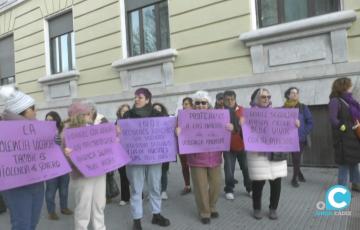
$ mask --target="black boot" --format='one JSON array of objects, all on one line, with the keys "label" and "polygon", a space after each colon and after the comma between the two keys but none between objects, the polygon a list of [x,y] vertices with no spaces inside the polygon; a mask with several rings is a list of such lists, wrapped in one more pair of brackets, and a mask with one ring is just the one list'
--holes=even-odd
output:
[{"label": "black boot", "polygon": [[142,230],[141,221],[141,219],[134,219],[133,224],[133,230]]},{"label": "black boot", "polygon": [[293,187],[299,187],[299,184],[297,180],[296,179],[292,179],[291,183]]},{"label": "black boot", "polygon": [[302,182],[306,182],[306,180],[302,173],[300,171],[299,176],[299,181]]},{"label": "black boot", "polygon": [[168,219],[164,217],[159,213],[160,214],[153,214],[152,224],[156,224],[160,226],[165,227],[170,225],[170,223],[169,219]]}]

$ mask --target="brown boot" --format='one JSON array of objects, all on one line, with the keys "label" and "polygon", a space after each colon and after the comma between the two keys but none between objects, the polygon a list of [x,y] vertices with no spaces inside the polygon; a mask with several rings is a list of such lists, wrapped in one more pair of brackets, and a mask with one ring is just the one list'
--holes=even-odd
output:
[{"label": "brown boot", "polygon": [[61,213],[64,215],[72,215],[73,213],[73,211],[67,208],[63,209],[62,208]]},{"label": "brown boot", "polygon": [[48,215],[48,219],[51,220],[59,220],[59,219],[58,215],[54,212],[55,213],[49,213]]}]

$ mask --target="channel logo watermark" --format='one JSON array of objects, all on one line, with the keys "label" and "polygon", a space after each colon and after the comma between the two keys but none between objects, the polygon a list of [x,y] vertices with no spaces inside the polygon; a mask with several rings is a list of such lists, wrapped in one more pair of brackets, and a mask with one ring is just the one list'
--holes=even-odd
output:
[{"label": "channel logo watermark", "polygon": [[350,206],[351,200],[351,193],[348,188],[340,185],[337,185],[333,186],[327,190],[325,198],[325,202],[321,201],[317,202],[316,206],[317,210],[315,213],[315,216],[351,216],[351,211],[345,210],[346,209]]}]

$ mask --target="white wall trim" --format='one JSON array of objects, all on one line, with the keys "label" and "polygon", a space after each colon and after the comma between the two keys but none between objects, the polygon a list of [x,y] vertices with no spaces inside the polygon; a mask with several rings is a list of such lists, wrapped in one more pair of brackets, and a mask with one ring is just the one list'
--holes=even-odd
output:
[{"label": "white wall trim", "polygon": [[297,38],[326,33],[336,30],[345,29],[349,28],[356,19],[356,12],[353,10],[348,10],[346,11],[341,11],[318,16],[308,18],[291,22],[280,24],[259,29],[241,34],[238,38],[245,43],[247,47],[252,46],[260,44],[264,44]]},{"label": "white wall trim", "polygon": [[12,8],[13,8],[18,5],[27,0],[10,0],[9,3],[5,3],[1,6],[0,7],[0,14]]},{"label": "white wall trim", "polygon": [[112,63],[112,67],[120,70],[125,69],[134,69],[144,66],[142,65],[150,66],[148,65],[153,65],[158,63],[162,63],[165,61],[169,61],[174,62],[177,55],[178,54],[176,49],[164,49],[166,50],[162,50],[154,52],[136,56],[131,57],[124,59],[120,59]]},{"label": "white wall trim", "polygon": [[45,54],[45,61],[46,71],[46,75],[50,75],[51,73],[51,63],[50,46],[49,28],[49,25],[48,20],[44,19],[44,36]]},{"label": "white wall trim", "polygon": [[127,58],[128,56],[127,39],[127,33],[126,22],[126,18],[125,1],[123,0],[119,0],[120,2],[120,14],[121,32],[121,36],[122,52],[122,56],[123,58]]},{"label": "white wall trim", "polygon": [[255,1],[257,0],[249,0],[250,2],[250,6],[251,22],[251,28],[252,30],[256,30],[257,28],[257,16],[256,7],[256,3]]},{"label": "white wall trim", "polygon": [[50,84],[55,83],[62,82],[74,79],[77,80],[80,75],[79,71],[74,70],[66,72],[50,75],[48,75],[38,79],[38,82],[42,84]]}]

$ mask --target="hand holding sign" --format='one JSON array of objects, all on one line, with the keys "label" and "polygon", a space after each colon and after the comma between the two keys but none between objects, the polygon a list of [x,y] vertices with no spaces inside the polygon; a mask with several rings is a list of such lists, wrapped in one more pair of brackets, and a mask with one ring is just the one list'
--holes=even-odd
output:
[{"label": "hand holding sign", "polygon": [[66,153],[71,159],[74,164],[85,177],[99,176],[119,168],[127,164],[130,160],[130,159],[126,152],[116,140],[116,132],[115,125],[108,123],[96,125],[77,128],[65,129],[65,137],[67,148]]},{"label": "hand holding sign", "polygon": [[57,132],[55,122],[35,121],[0,121],[0,130],[7,130],[7,132],[0,132],[0,191],[18,187],[38,182],[44,181],[69,173],[71,169],[60,148],[55,142],[54,138]]},{"label": "hand holding sign", "polygon": [[132,160],[129,164],[134,165],[146,165],[174,161],[176,160],[177,144],[175,135],[176,117],[158,117],[156,118],[126,119],[118,120],[118,124],[122,127],[122,133],[119,140],[128,153]]},{"label": "hand holding sign", "polygon": [[178,136],[179,142],[179,148],[180,154],[188,154],[206,152],[228,151],[230,148],[230,138],[231,134],[229,131],[233,130],[233,125],[229,123],[230,119],[229,110],[180,110],[178,119],[181,130]]},{"label": "hand holding sign", "polygon": [[299,145],[298,128],[299,122],[295,122],[298,118],[298,109],[288,109],[256,108],[252,108],[250,109],[245,109],[245,122],[242,127],[243,135],[244,136],[245,150],[249,151],[272,152],[299,152]]}]

